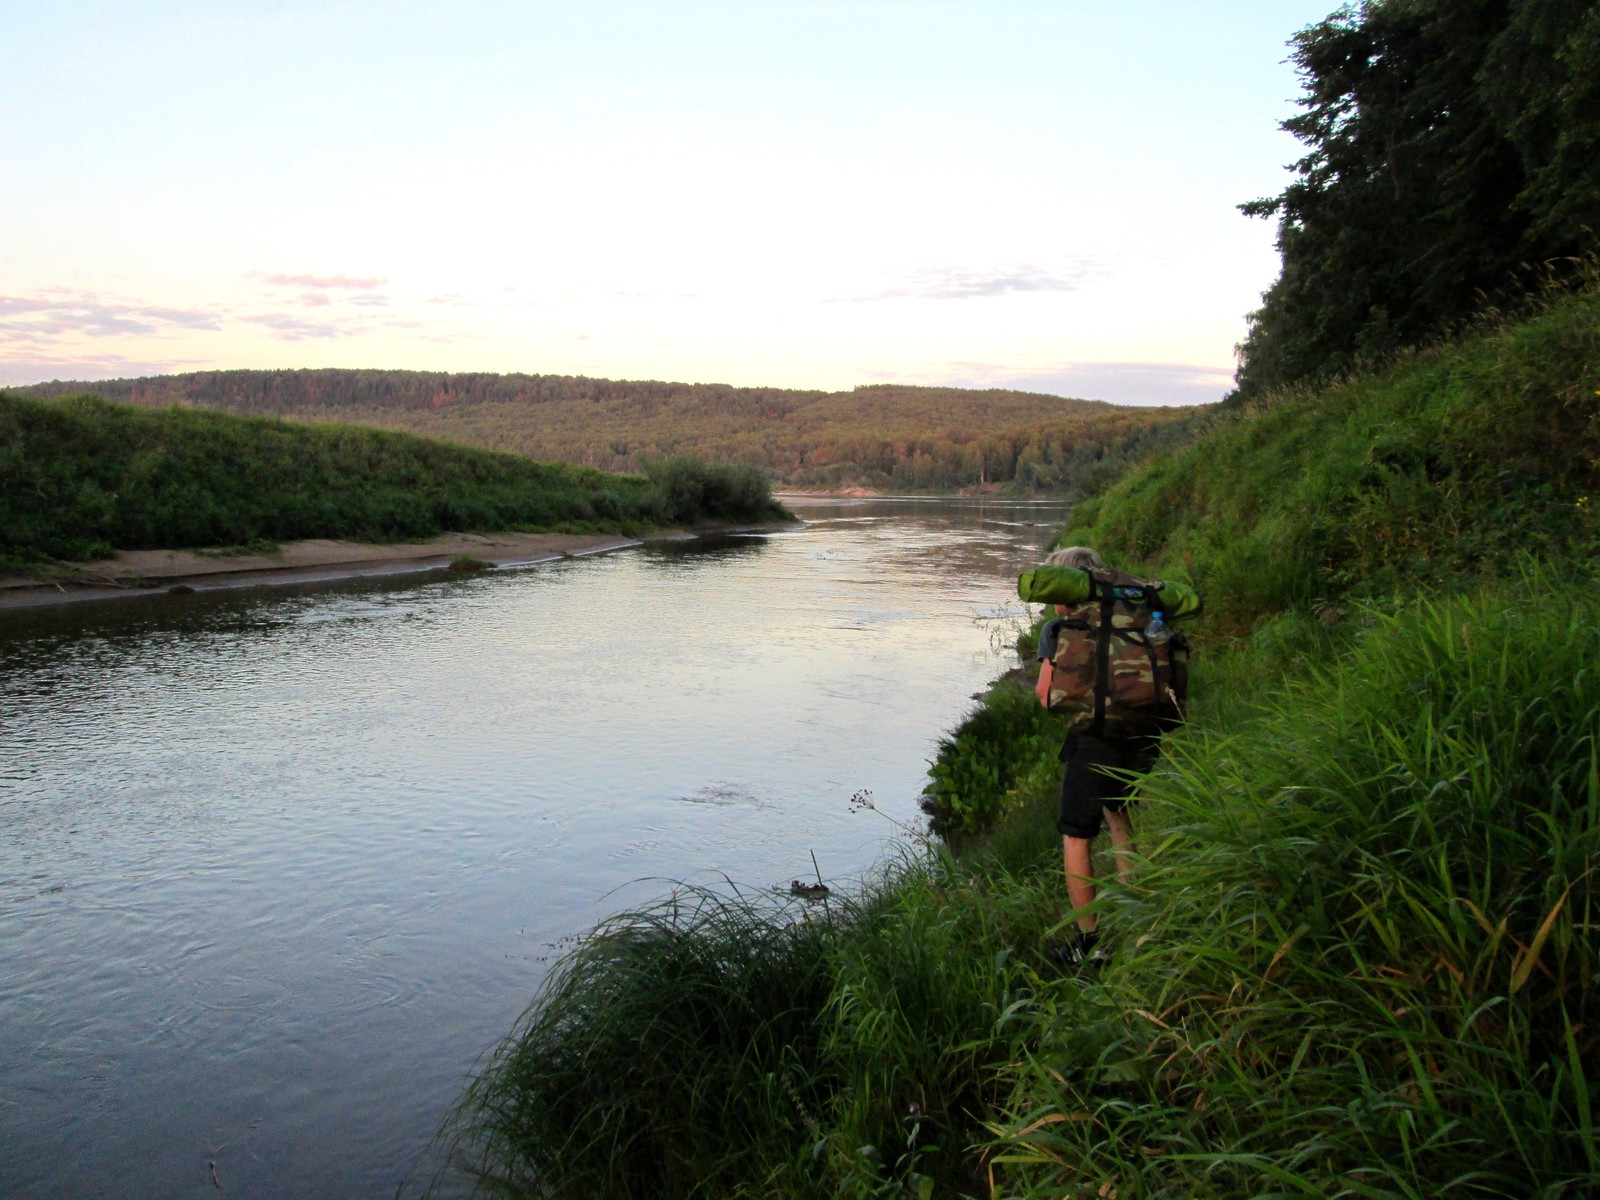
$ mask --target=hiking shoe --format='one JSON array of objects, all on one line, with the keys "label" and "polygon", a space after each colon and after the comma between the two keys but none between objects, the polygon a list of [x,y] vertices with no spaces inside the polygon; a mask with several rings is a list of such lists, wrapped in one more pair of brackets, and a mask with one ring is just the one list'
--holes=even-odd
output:
[{"label": "hiking shoe", "polygon": [[1098,945],[1097,931],[1079,932],[1069,941],[1055,943],[1046,948],[1046,959],[1059,966],[1077,968],[1100,965],[1105,959],[1104,951]]}]

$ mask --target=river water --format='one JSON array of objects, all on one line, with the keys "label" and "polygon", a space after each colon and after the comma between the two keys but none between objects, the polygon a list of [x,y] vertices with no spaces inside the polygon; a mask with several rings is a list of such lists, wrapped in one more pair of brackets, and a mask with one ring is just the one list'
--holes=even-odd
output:
[{"label": "river water", "polygon": [[[431,576],[132,599],[0,613],[0,1194],[9,1197],[385,1197],[431,1169],[430,1142],[477,1060],[513,1027],[562,942],[613,911],[665,895],[673,880],[779,888],[818,869],[835,886],[867,873],[898,834],[885,817],[911,822],[934,744],[1006,662],[1004,642],[1018,615],[1013,577],[1032,563],[1063,515],[1058,506],[952,501],[873,501],[805,507],[803,529],[645,547],[462,578]],[[865,789],[883,814],[851,811],[850,796]]]}]

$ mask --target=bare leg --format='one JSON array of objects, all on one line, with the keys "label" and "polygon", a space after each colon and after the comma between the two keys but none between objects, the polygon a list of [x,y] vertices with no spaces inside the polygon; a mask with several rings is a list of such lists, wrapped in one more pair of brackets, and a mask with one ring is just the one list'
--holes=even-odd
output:
[{"label": "bare leg", "polygon": [[1118,878],[1125,882],[1132,872],[1135,849],[1132,837],[1131,825],[1125,812],[1113,812],[1108,809],[1103,814],[1111,833],[1113,857]]},{"label": "bare leg", "polygon": [[[1069,899],[1075,909],[1084,909],[1094,901],[1096,892],[1092,874],[1091,851],[1092,839],[1063,836],[1064,863]],[[1086,933],[1094,931],[1096,926],[1096,916],[1090,913],[1078,916],[1077,923],[1079,930]]]}]

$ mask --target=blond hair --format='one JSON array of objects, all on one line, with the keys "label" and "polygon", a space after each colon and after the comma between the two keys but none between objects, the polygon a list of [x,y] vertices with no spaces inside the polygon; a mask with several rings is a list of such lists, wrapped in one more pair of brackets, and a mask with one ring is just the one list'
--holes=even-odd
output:
[{"label": "blond hair", "polygon": [[1104,569],[1105,564],[1098,553],[1090,547],[1074,546],[1055,550],[1045,557],[1045,564],[1065,566],[1080,569]]}]

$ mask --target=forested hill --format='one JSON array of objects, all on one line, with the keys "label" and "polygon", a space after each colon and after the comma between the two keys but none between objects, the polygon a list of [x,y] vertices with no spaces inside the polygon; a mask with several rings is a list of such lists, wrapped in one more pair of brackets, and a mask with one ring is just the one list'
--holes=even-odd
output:
[{"label": "forested hill", "polygon": [[831,392],[511,374],[326,369],[206,372],[100,382],[43,384],[14,390],[37,398],[91,391],[109,399],[155,408],[176,405],[399,429],[460,443],[618,471],[637,471],[649,459],[678,454],[763,466],[781,484],[792,487],[858,486],[904,490],[1014,484],[1029,491],[1074,487],[1117,469],[1152,445],[1181,439],[1190,408],[1135,408],[1034,393],[886,385]]}]

